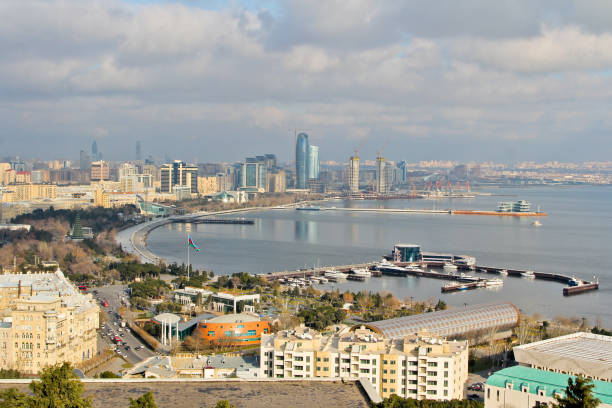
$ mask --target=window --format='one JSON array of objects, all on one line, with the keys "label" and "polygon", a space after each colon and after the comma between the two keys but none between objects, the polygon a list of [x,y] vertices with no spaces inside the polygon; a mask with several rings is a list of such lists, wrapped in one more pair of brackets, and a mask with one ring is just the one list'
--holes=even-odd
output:
[{"label": "window", "polygon": [[444,377],[447,378],[448,378],[448,371],[444,371]]},{"label": "window", "polygon": [[329,371],[329,367],[324,367],[323,371]]},{"label": "window", "polygon": [[329,362],[329,358],[327,357],[326,357],[322,360],[325,362]]},{"label": "window", "polygon": [[208,331],[208,336],[210,337],[214,337],[215,335],[215,331]]},{"label": "window", "polygon": [[436,390],[427,390],[427,394],[430,395],[436,395]]},{"label": "window", "polygon": [[321,358],[319,357],[317,357],[316,361],[319,362],[321,361]]},{"label": "window", "polygon": [[428,367],[437,367],[437,363],[435,362],[428,362]]},{"label": "window", "polygon": [[497,402],[499,402],[500,398],[500,392],[501,391],[497,390]]},{"label": "window", "polygon": [[444,390],[444,392],[443,390],[444,396],[448,396],[448,390]]},{"label": "window", "polygon": [[444,382],[444,387],[448,387],[448,382],[446,379]]},{"label": "window", "polygon": [[487,399],[488,399],[492,398],[490,396],[490,391],[491,391],[489,387],[487,390]]},{"label": "window", "polygon": [[394,370],[390,370],[390,374],[396,374],[396,371]]},{"label": "window", "polygon": [[256,330],[248,330],[247,332],[247,336],[252,336],[256,335]]},{"label": "window", "polygon": [[383,374],[387,374],[387,369],[383,369]]},{"label": "window", "polygon": [[448,362],[444,362],[444,368],[448,368],[449,366]]}]

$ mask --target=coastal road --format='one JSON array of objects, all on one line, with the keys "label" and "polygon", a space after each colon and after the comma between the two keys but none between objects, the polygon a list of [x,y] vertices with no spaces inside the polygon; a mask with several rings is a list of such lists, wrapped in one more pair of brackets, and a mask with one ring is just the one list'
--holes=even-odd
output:
[{"label": "coastal road", "polygon": [[121,354],[128,362],[133,364],[155,355],[153,351],[127,328],[121,328],[121,319],[118,315],[118,311],[122,304],[123,298],[127,301],[129,296],[125,293],[126,285],[111,285],[92,289],[98,292],[95,296],[102,303],[105,299],[109,305],[106,309],[102,304],[100,305],[101,309],[105,311],[108,319],[104,324],[105,327],[100,329],[99,335],[104,344],[109,347],[113,344],[110,337],[116,335],[123,340],[123,344],[117,348]]}]

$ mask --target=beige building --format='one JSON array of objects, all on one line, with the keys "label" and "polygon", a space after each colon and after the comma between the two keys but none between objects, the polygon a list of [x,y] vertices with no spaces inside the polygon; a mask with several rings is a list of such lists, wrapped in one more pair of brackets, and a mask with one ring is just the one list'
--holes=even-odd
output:
[{"label": "beige building", "polygon": [[110,200],[110,194],[102,189],[97,189],[94,193],[94,206],[100,207],[109,208],[111,207]]},{"label": "beige building", "polygon": [[92,182],[99,181],[110,180],[110,171],[109,164],[106,162],[101,160],[97,161],[91,163],[90,178]]},{"label": "beige building", "polygon": [[198,189],[198,193],[203,196],[219,192],[217,176],[200,176],[197,180]]},{"label": "beige building", "polygon": [[75,365],[97,355],[97,331],[99,324],[99,308],[90,296],[81,294],[65,277],[59,269],[54,273],[0,275],[0,366],[4,368],[15,369],[28,374],[36,374],[45,366],[67,361]]},{"label": "beige building", "polygon": [[2,201],[5,202],[13,202],[47,199],[53,199],[57,197],[57,186],[52,184],[16,184],[8,187],[7,191],[3,194]]},{"label": "beige building", "polygon": [[321,377],[326,378],[368,379],[383,399],[393,394],[408,398],[444,400],[463,399],[464,387],[468,374],[468,344],[464,341],[445,341],[425,335],[395,339],[387,339],[366,328],[357,329],[353,332],[345,331],[329,336],[323,336],[315,331],[302,327],[295,330],[279,332],[271,335],[263,335],[260,353],[262,377],[279,378],[306,378]]},{"label": "beige building", "polygon": [[269,183],[269,192],[286,192],[286,173],[284,170],[280,170],[274,173],[268,173],[269,180],[268,185]]}]

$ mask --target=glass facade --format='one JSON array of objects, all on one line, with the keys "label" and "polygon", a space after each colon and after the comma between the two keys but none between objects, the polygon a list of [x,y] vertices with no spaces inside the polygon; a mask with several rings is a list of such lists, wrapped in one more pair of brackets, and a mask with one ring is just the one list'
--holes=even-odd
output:
[{"label": "glass facade", "polygon": [[421,257],[420,246],[416,245],[396,245],[393,252],[394,256],[394,261],[399,262],[416,262],[421,261],[422,255]]},{"label": "glass facade", "polygon": [[308,179],[319,179],[319,171],[320,167],[319,162],[319,146],[310,145],[308,152]]},{"label": "glass facade", "polygon": [[308,155],[309,149],[308,135],[305,133],[300,133],[297,135],[296,148],[296,180],[295,187],[298,189],[306,189],[308,185],[307,180]]}]

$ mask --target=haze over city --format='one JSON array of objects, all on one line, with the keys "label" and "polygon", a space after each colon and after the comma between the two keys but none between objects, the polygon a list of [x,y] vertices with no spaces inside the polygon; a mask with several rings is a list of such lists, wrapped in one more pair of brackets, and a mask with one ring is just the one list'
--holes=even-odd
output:
[{"label": "haze over city", "polygon": [[87,150],[95,138],[108,160],[133,160],[134,144],[140,139],[144,156],[182,158],[190,162],[235,161],[256,151],[277,153],[279,160],[293,160],[295,142],[292,128],[307,129],[312,142],[321,147],[321,161],[346,161],[356,147],[363,157],[374,159],[379,151],[391,160],[564,161],[607,160],[612,153],[610,103],[612,95],[612,3],[603,1],[446,1],[430,2],[324,1],[315,6],[307,1],[224,2],[194,1],[15,1],[1,2],[0,85],[0,152],[45,160],[60,157],[75,158],[81,149]]}]

